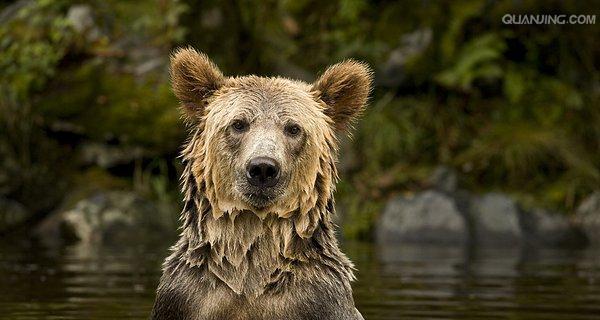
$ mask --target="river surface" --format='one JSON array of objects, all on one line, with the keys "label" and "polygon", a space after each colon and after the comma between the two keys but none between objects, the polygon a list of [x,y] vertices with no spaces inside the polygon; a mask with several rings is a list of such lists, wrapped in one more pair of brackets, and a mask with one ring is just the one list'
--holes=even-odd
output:
[{"label": "river surface", "polygon": [[[344,249],[356,264],[358,280],[354,285],[356,304],[367,320],[398,319],[600,319],[600,250],[589,249],[580,251],[560,250],[483,249],[401,245],[384,247],[361,243],[344,243]],[[43,250],[39,246],[15,244],[0,238],[0,319],[146,319],[149,313],[154,299],[154,291],[160,275],[160,265],[167,251],[168,244],[94,248],[79,245]]]}]

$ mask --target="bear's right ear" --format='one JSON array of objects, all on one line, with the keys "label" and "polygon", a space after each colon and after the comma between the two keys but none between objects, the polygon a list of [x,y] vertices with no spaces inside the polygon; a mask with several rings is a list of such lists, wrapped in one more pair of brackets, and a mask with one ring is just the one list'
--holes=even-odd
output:
[{"label": "bear's right ear", "polygon": [[312,89],[327,106],[325,112],[332,120],[336,129],[342,131],[347,130],[353,120],[357,118],[365,108],[372,85],[373,72],[369,66],[365,63],[353,60],[347,60],[329,67],[313,84]]},{"label": "bear's right ear", "polygon": [[190,47],[177,49],[171,56],[170,69],[171,82],[173,90],[187,116],[188,120],[198,119],[203,113],[208,98],[224,84],[225,78],[222,73],[218,68],[205,54],[201,53]]}]

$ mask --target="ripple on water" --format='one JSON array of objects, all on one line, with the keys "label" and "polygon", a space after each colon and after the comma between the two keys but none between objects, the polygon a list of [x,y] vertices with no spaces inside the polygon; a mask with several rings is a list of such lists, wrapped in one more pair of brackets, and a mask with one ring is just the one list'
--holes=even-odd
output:
[{"label": "ripple on water", "polygon": [[[354,284],[355,301],[367,320],[402,319],[458,319],[600,319],[600,263],[598,250],[569,251],[553,250],[527,251],[515,249],[485,250],[432,246],[412,246],[408,245],[378,247],[372,244],[345,243],[345,250],[356,264],[359,281]],[[169,244],[156,246],[139,246],[112,248],[95,248],[76,246],[54,249],[46,249],[18,246],[0,246],[0,319],[146,319],[153,303],[154,291],[160,276],[160,266]]]}]

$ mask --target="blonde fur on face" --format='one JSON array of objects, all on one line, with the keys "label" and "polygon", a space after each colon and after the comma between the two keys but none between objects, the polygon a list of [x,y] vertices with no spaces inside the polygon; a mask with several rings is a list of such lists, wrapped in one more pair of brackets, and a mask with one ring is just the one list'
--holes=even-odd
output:
[{"label": "blonde fur on face", "polygon": [[[288,217],[296,211],[303,215],[313,208],[319,195],[315,187],[317,176],[324,180],[322,192],[329,194],[335,174],[329,164],[334,162],[336,144],[335,137],[328,118],[324,115],[322,107],[307,90],[305,85],[284,79],[274,78],[243,77],[228,80],[206,107],[205,116],[201,120],[203,129],[194,150],[189,150],[191,157],[199,156],[194,161],[194,174],[200,183],[204,183],[206,187],[206,195],[213,206],[213,214],[217,217],[226,212],[232,212],[236,210],[251,210],[262,217],[270,213],[282,217]],[[305,132],[305,139],[302,152],[295,157],[283,147],[276,146],[270,155],[281,162],[282,171],[289,173],[285,189],[281,191],[280,199],[271,206],[262,210],[250,207],[240,195],[238,188],[239,184],[234,173],[243,169],[245,163],[252,151],[252,143],[245,149],[231,151],[226,137],[227,126],[236,117],[245,112],[251,117],[276,117],[282,114],[282,118],[294,119],[301,124]],[[266,139],[277,140],[277,145],[284,145],[285,138],[278,133],[277,123],[273,124],[269,123],[266,128],[257,128],[255,132],[249,132],[253,137],[248,139],[255,143]]]},{"label": "blonde fur on face", "polygon": [[[273,271],[291,269],[290,261],[306,261],[319,258],[323,253],[338,262],[333,267],[352,279],[352,265],[338,249],[331,217],[334,211],[333,195],[337,178],[336,166],[338,147],[336,134],[344,131],[363,110],[371,88],[372,74],[366,64],[350,60],[332,66],[313,84],[281,78],[266,78],[254,76],[226,77],[207,56],[190,48],[176,50],[171,59],[171,76],[174,93],[180,101],[187,121],[191,127],[190,139],[181,154],[185,167],[182,179],[185,205],[183,215],[184,224],[182,237],[166,265],[182,259],[188,265],[204,265],[216,279],[225,282],[233,291],[257,295],[276,279]],[[245,191],[247,187],[242,173],[248,160],[259,153],[266,153],[281,165],[282,180],[274,189],[272,199],[268,206],[258,208],[250,203]],[[230,123],[240,118],[249,123],[249,130],[244,136],[231,134]],[[302,129],[302,137],[291,138],[282,132],[289,122],[298,123]],[[312,248],[307,242],[311,239],[322,245],[321,249]],[[248,260],[249,255],[260,258]],[[252,261],[261,261],[260,265]]]}]

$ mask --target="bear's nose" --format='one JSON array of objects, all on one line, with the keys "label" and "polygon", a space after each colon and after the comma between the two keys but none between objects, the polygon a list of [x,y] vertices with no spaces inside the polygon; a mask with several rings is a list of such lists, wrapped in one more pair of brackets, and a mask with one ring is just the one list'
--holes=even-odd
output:
[{"label": "bear's nose", "polygon": [[275,160],[267,157],[258,157],[250,160],[246,167],[246,175],[248,180],[251,185],[258,187],[272,187],[276,185],[279,179],[279,172],[280,174],[279,166]]}]

